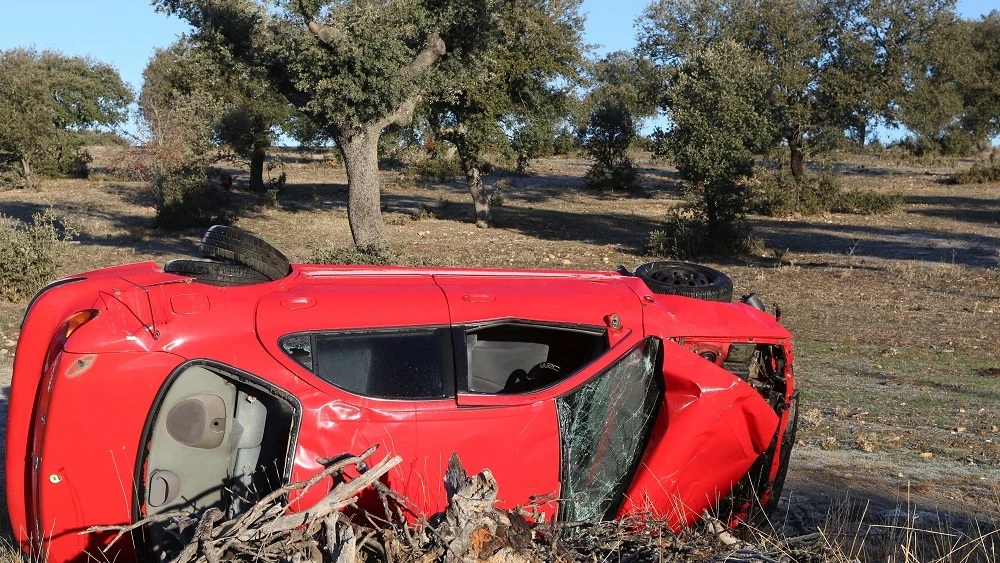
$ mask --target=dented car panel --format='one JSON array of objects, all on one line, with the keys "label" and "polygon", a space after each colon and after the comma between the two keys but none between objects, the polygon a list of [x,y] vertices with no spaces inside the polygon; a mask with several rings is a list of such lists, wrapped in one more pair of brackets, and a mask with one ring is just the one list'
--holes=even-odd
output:
[{"label": "dented car panel", "polygon": [[[731,496],[736,516],[752,500],[767,504],[779,492],[794,393],[791,336],[773,317],[742,303],[718,303],[652,293],[641,279],[614,273],[298,266],[277,282],[218,288],[144,263],[87,273],[43,292],[30,307],[17,349],[8,421],[7,498],[13,530],[25,550],[44,545],[51,561],[67,561],[101,549],[113,534],[78,534],[91,525],[129,524],[150,515],[179,509],[198,512],[215,505],[232,515],[283,483],[305,480],[322,470],[325,458],[378,445],[373,463],[390,454],[404,458],[385,481],[430,514],[445,508],[443,478],[451,452],[457,452],[469,472],[490,468],[500,484],[503,508],[537,504],[537,519],[594,520],[639,513],[657,515],[679,528]],[[167,531],[152,525],[114,548],[119,561],[174,547]],[[310,507],[333,486],[329,481],[290,498],[293,511]],[[757,496],[736,495],[747,485]]]}]

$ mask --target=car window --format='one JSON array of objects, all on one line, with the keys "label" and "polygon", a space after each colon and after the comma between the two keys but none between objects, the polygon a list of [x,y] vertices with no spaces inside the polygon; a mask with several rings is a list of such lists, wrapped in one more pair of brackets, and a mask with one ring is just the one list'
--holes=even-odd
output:
[{"label": "car window", "polygon": [[466,358],[467,366],[462,387],[465,391],[476,393],[526,393],[547,387],[572,375],[608,350],[608,341],[603,329],[551,326],[511,322],[481,327],[466,327],[465,332]]},{"label": "car window", "polygon": [[367,397],[389,399],[428,399],[445,398],[453,387],[454,373],[450,330],[445,328],[431,328],[395,331],[297,334],[282,339],[281,346],[287,354],[322,379],[348,392]]},{"label": "car window", "polygon": [[662,381],[657,363],[659,340],[649,338],[640,343],[614,364],[575,390],[557,398],[556,403],[562,453],[562,494],[564,498],[560,518],[564,521],[596,520],[614,518],[629,483],[643,452],[663,396]]}]

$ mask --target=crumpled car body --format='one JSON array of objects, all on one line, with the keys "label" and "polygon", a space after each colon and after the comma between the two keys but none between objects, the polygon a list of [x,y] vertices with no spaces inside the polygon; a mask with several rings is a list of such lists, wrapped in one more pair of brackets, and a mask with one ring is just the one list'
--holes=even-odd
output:
[{"label": "crumpled car body", "polygon": [[[471,473],[488,467],[499,482],[503,508],[533,505],[536,519],[597,520],[640,514],[682,527],[723,502],[737,518],[755,503],[773,506],[785,476],[795,402],[790,334],[774,317],[743,303],[723,303],[652,293],[640,279],[613,272],[512,271],[297,265],[281,280],[235,287],[216,287],[163,271],[151,262],[88,272],[52,283],[29,305],[16,354],[7,429],[7,502],[13,530],[25,550],[48,553],[49,561],[82,560],[90,555],[121,561],[176,548],[176,538],[164,524],[151,524],[99,555],[115,532],[83,533],[89,526],[124,524],[176,510],[202,511],[214,505],[233,515],[282,485],[318,474],[326,457],[381,446],[375,457],[392,454],[404,458],[385,481],[428,515],[445,508],[443,478],[453,451]],[[323,496],[331,482],[292,498],[292,510],[305,509]]]}]

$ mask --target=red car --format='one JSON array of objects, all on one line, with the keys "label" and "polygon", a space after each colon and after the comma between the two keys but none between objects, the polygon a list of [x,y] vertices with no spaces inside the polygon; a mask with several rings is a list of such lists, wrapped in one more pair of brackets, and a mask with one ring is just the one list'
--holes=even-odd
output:
[{"label": "red car", "polygon": [[[682,527],[716,506],[736,519],[773,508],[783,484],[797,417],[790,333],[752,296],[731,304],[732,281],[717,270],[681,262],[657,262],[617,273],[294,265],[267,243],[234,227],[212,227],[201,243],[208,260],[176,260],[161,268],[151,262],[108,268],[61,279],[42,289],[28,307],[16,353],[7,432],[7,503],[13,529],[24,550],[47,553],[51,562],[79,559],[104,547],[113,533],[80,534],[91,525],[127,524],[152,515],[217,507],[232,516],[284,483],[306,479],[323,469],[319,459],[382,445],[377,455],[398,454],[405,460],[388,475],[388,483],[431,515],[446,504],[443,476],[453,451],[471,472],[489,467],[499,482],[503,506],[516,507],[552,495],[541,516],[568,521],[608,519],[641,512]],[[103,556],[122,561],[177,548],[178,536],[164,524],[150,524]],[[293,509],[305,509],[326,493],[321,486],[293,500]]]}]

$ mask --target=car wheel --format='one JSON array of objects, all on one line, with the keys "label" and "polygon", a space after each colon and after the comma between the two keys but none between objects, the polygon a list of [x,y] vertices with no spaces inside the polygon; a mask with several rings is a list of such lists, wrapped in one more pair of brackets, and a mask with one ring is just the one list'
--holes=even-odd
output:
[{"label": "car wheel", "polygon": [[205,234],[201,242],[202,255],[211,259],[227,261],[250,268],[266,276],[268,280],[276,280],[287,276],[290,271],[290,264],[287,258],[278,250],[262,239],[248,232],[236,227],[217,225],[210,228]]},{"label": "car wheel", "polygon": [[659,261],[643,264],[636,268],[635,275],[641,278],[653,293],[678,295],[711,301],[731,302],[733,293],[733,281],[722,272],[704,265],[677,261]]},{"label": "car wheel", "polygon": [[193,277],[199,282],[219,286],[235,286],[255,284],[271,281],[267,276],[251,268],[237,264],[226,263],[210,260],[177,259],[166,262],[162,271],[169,273]]}]

